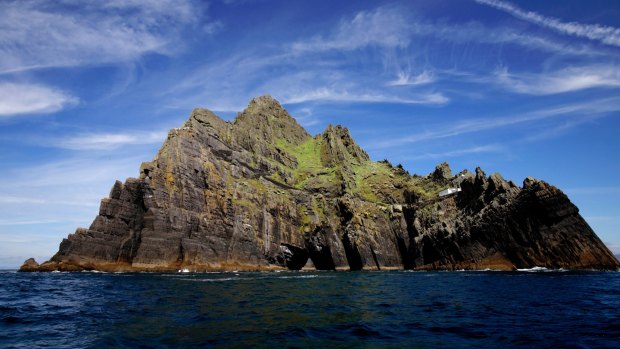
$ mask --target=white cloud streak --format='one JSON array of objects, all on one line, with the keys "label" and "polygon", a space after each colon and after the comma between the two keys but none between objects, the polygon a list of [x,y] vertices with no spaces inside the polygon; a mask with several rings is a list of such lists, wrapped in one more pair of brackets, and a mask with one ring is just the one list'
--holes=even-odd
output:
[{"label": "white cloud streak", "polygon": [[397,79],[388,82],[387,86],[411,86],[428,84],[434,82],[435,78],[432,72],[425,70],[417,75],[413,76],[409,73],[404,71],[399,71],[397,75],[398,75]]},{"label": "white cloud streak", "polygon": [[[309,102],[340,103],[360,102],[365,103],[387,103],[441,105],[450,102],[450,97],[436,85],[430,91],[423,88],[439,79],[434,72],[442,71],[436,67],[410,67],[406,69],[384,66],[400,59],[410,60],[412,49],[417,40],[430,40],[427,45],[443,45],[447,43],[469,46],[473,44],[500,46],[506,44],[562,54],[593,56],[601,53],[585,44],[552,41],[546,38],[503,27],[492,28],[477,22],[455,24],[443,21],[429,21],[394,5],[361,12],[344,18],[330,30],[313,37],[282,44],[279,50],[269,46],[269,51],[262,51],[260,45],[247,52],[241,52],[220,62],[213,62],[198,69],[185,79],[175,82],[166,94],[173,99],[172,104],[184,107],[204,105],[215,111],[239,111],[246,101],[253,96],[270,93],[284,103],[292,104]],[[359,65],[360,60],[364,60],[365,70],[342,69],[343,65],[354,67]],[[541,86],[538,93],[552,93],[552,86]],[[354,50],[369,49],[369,54],[359,55]],[[577,88],[588,84],[575,81],[572,86]],[[396,78],[385,74],[394,68],[396,72]],[[525,91],[525,84],[511,88]],[[206,81],[218,81],[218,84],[205,84]],[[385,89],[385,85],[397,88]],[[496,83],[500,76],[494,76]]]},{"label": "white cloud streak", "polygon": [[0,74],[40,68],[88,65],[133,60],[148,52],[170,54],[179,49],[177,39],[184,25],[195,24],[201,13],[191,2],[167,0],[151,1],[123,1],[87,2],[68,0],[59,5],[48,2],[36,1],[7,1],[0,3],[0,53],[3,58],[0,62]]},{"label": "white cloud streak", "polygon": [[[178,84],[174,93],[179,95],[178,104],[190,104],[203,103],[212,109],[220,111],[238,111],[251,96],[266,93],[272,94],[284,103],[324,102],[337,103],[348,102],[442,105],[450,102],[450,97],[438,85],[430,91],[423,91],[424,87],[441,79],[434,73],[441,71],[438,67],[426,67],[420,71],[420,67],[405,69],[396,66],[396,77],[386,77],[386,71],[392,69],[377,62],[375,53],[379,53],[379,62],[383,62],[385,56],[411,57],[411,49],[418,40],[431,40],[469,46],[474,44],[497,46],[507,44],[566,55],[593,56],[606,53],[599,47],[594,49],[587,44],[555,40],[507,27],[489,27],[477,22],[469,22],[460,24],[416,18],[415,14],[396,7],[388,6],[358,13],[343,19],[334,28],[314,37],[283,44],[281,50],[270,49],[269,53],[253,52],[240,54],[217,64],[210,64]],[[615,85],[615,76],[604,71],[580,70],[576,69],[559,71],[549,76],[496,74],[495,81],[511,91],[538,95],[559,93],[594,87]],[[353,71],[342,70],[342,64],[351,60],[357,62],[362,58],[366,65],[372,67],[374,63],[377,70]],[[361,58],[352,51],[369,48],[372,53]],[[205,86],[204,81],[222,81],[216,86]],[[280,74],[272,75],[275,66]],[[385,89],[385,85],[402,88]],[[562,77],[567,72],[571,78]],[[399,59],[392,57],[389,62]]]},{"label": "white cloud streak", "polygon": [[530,50],[534,50],[572,56],[588,57],[609,55],[609,50],[605,50],[587,43],[577,43],[573,41],[566,41],[556,40],[537,34],[509,27],[504,27],[500,26],[492,27],[474,21],[460,24],[449,24],[442,22],[431,22],[423,20],[411,21],[410,34],[422,38],[434,38],[439,41],[455,43],[461,45],[479,44],[488,45],[502,45],[507,44]]},{"label": "white cloud streak", "polygon": [[328,35],[316,36],[310,39],[297,41],[291,45],[290,51],[296,54],[304,54],[310,52],[339,51],[350,51],[372,46],[393,50],[410,47],[415,38],[425,38],[434,37],[442,41],[459,43],[504,44],[512,44],[527,48],[566,54],[591,56],[601,53],[589,47],[572,43],[560,43],[537,35],[516,30],[512,28],[500,27],[490,28],[478,22],[471,22],[460,24],[448,24],[444,22],[433,22],[420,18],[416,18],[414,14],[395,7],[383,7],[372,11],[360,12],[349,20],[343,20],[335,30]]},{"label": "white cloud streak", "polygon": [[456,136],[512,126],[547,119],[567,116],[572,115],[581,115],[585,118],[594,117],[600,117],[601,114],[620,111],[620,99],[616,98],[610,98],[591,101],[586,103],[580,103],[554,107],[521,114],[501,117],[467,119],[459,122],[446,125],[440,125],[436,129],[400,138],[395,138],[385,141],[374,142],[371,149],[383,149],[417,142],[447,138]]},{"label": "white cloud streak", "polygon": [[620,68],[608,65],[593,65],[595,66],[574,67],[570,67],[555,71],[541,74],[510,74],[505,67],[498,70],[496,74],[499,83],[507,89],[519,93],[535,95],[547,95],[570,92],[591,88],[604,87],[620,87]]},{"label": "white cloud streak", "polygon": [[168,132],[146,132],[124,133],[91,133],[78,135],[55,141],[51,145],[61,148],[76,150],[109,150],[116,149],[123,146],[130,145],[159,144],[163,142]]},{"label": "white cloud streak", "polygon": [[[39,225],[53,223],[59,222],[56,220],[6,220],[0,219],[0,226],[6,226],[27,225]],[[12,241],[15,242],[17,241]]]},{"label": "white cloud streak", "polygon": [[403,159],[411,160],[430,159],[440,159],[456,157],[472,154],[491,153],[495,153],[500,152],[504,150],[500,145],[494,144],[478,146],[468,148],[460,149],[438,153],[425,153],[408,157],[404,157]]},{"label": "white cloud streak", "polygon": [[425,38],[434,37],[442,41],[461,43],[505,44],[506,43],[528,48],[567,54],[594,56],[599,53],[589,47],[572,43],[559,43],[537,35],[505,27],[495,27],[491,28],[474,21],[461,24],[449,24],[443,21],[430,21],[417,17],[409,11],[396,7],[381,7],[371,11],[358,12],[352,19],[343,19],[336,29],[330,34],[317,36],[306,40],[300,40],[292,44],[290,50],[294,53],[301,54],[311,52],[338,51],[350,51],[372,46],[394,50],[403,49],[411,46],[415,38]]},{"label": "white cloud streak", "polygon": [[[110,156],[78,153],[80,155],[73,158],[50,162],[38,165],[18,168],[13,168],[3,172],[0,176],[0,191],[4,197],[45,199],[51,197],[61,200],[66,195],[53,195],[59,193],[73,191],[78,195],[85,193],[84,189],[93,184],[104,183],[107,191],[117,178],[125,178],[131,175],[138,175],[139,164],[152,158],[153,154],[145,154],[141,156],[124,157],[120,154],[111,160]],[[27,189],[38,195],[28,195]],[[43,191],[39,188],[49,188]],[[57,190],[50,190],[53,186]]]},{"label": "white cloud streak", "polygon": [[52,113],[60,110],[69,105],[76,104],[78,99],[58,89],[42,85],[22,83],[6,83],[0,83],[0,117],[5,117],[23,114]]},{"label": "white cloud streak", "polygon": [[556,18],[544,16],[535,12],[529,11],[525,11],[518,7],[510,3],[497,0],[474,0],[481,4],[487,5],[510,14],[515,17],[534,24],[552,29],[560,33],[577,37],[580,37],[601,42],[605,44],[620,47],[620,28],[613,27],[594,24],[584,24],[576,22],[564,22]]},{"label": "white cloud streak", "polygon": [[401,97],[372,92],[367,92],[357,91],[352,93],[345,90],[336,90],[329,88],[319,88],[314,90],[308,91],[298,94],[287,96],[283,98],[283,103],[288,104],[294,104],[308,102],[340,102],[345,103],[349,102],[364,103],[388,103],[411,104],[434,104],[439,105],[447,103],[449,99],[440,93],[421,93],[407,97]]},{"label": "white cloud streak", "polygon": [[589,115],[585,117],[579,117],[565,120],[558,124],[541,130],[530,134],[522,140],[528,142],[540,141],[555,138],[566,133],[582,124],[594,122],[596,120],[605,116],[605,114],[595,114],[593,115]]},{"label": "white cloud streak", "polygon": [[0,196],[0,204],[13,204],[36,205],[52,205],[75,206],[97,206],[96,200],[91,203],[83,202],[70,201],[54,200],[50,200],[49,198],[14,196]]},{"label": "white cloud streak", "polygon": [[392,48],[398,47],[402,48],[408,46],[410,41],[409,30],[409,25],[406,18],[396,8],[380,8],[373,11],[365,11],[359,12],[349,21],[342,21],[333,33],[328,36],[318,36],[306,41],[300,41],[293,43],[292,49],[297,52],[316,51],[339,50],[353,50],[369,46],[391,47]]}]

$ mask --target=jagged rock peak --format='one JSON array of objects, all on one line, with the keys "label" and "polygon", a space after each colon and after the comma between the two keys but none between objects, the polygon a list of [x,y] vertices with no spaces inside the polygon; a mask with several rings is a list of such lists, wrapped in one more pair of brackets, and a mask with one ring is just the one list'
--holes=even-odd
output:
[{"label": "jagged rock peak", "polygon": [[290,119],[294,120],[278,101],[269,95],[263,95],[251,99],[247,106],[242,112],[238,114],[234,122],[237,123],[249,118],[256,118],[267,117],[269,119],[282,119],[286,120]]},{"label": "jagged rock peak", "polygon": [[352,138],[348,129],[339,125],[334,126],[330,124],[323,133],[322,136],[324,148],[323,149],[323,162],[330,166],[334,166],[340,164],[346,164],[351,163],[358,164],[362,164],[370,159],[368,155]]},{"label": "jagged rock peak", "polygon": [[487,184],[487,178],[485,172],[479,167],[478,166],[475,170],[475,182],[474,180],[475,185],[481,188],[486,188]]},{"label": "jagged rock peak", "polygon": [[237,115],[233,123],[240,133],[245,135],[249,135],[253,138],[257,138],[264,141],[273,142],[277,140],[283,140],[291,144],[299,144],[311,137],[306,131],[281,105],[277,100],[268,95],[263,96],[256,97],[251,100],[245,110]]},{"label": "jagged rock peak", "polygon": [[491,174],[487,180],[488,184],[487,190],[489,195],[495,195],[508,192],[513,191],[517,192],[518,190],[516,185],[512,181],[507,181],[502,177],[500,173],[496,172]]},{"label": "jagged rock peak", "polygon": [[198,108],[192,110],[190,117],[185,123],[182,128],[185,129],[190,129],[196,132],[216,135],[222,139],[229,138],[229,134],[231,133],[232,124],[222,119],[208,109]]},{"label": "jagged rock peak", "polygon": [[448,163],[446,162],[442,162],[436,166],[434,171],[431,175],[431,178],[437,181],[446,181],[452,178],[452,174],[451,169]]},{"label": "jagged rock peak", "polygon": [[530,176],[529,176],[525,178],[523,182],[523,188],[526,189],[530,188],[531,187],[539,182],[540,181]]},{"label": "jagged rock peak", "polygon": [[250,102],[249,103],[248,108],[282,108],[282,107],[279,102],[270,95],[266,93],[266,95],[259,96],[252,98]]}]

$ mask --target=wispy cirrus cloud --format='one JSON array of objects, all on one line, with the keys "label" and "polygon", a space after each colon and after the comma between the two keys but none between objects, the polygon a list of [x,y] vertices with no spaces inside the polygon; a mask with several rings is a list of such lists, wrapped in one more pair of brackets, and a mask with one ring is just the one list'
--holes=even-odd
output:
[{"label": "wispy cirrus cloud", "polygon": [[168,0],[154,1],[125,1],[85,2],[69,0],[58,4],[36,1],[7,1],[0,3],[0,48],[3,58],[0,62],[0,73],[8,73],[40,68],[99,64],[131,60],[135,59],[146,53],[173,54],[178,48],[178,37],[184,27],[196,24],[202,13],[193,2]]},{"label": "wispy cirrus cloud", "polygon": [[296,52],[336,50],[353,50],[369,46],[392,47],[405,47],[409,45],[410,41],[410,26],[406,18],[398,9],[384,7],[369,11],[364,11],[358,12],[351,20],[343,19],[336,29],[328,35],[316,36],[308,40],[294,42],[291,46],[292,50]]},{"label": "wispy cirrus cloud", "polygon": [[462,44],[475,43],[489,45],[502,45],[506,44],[525,49],[560,54],[560,55],[579,56],[588,57],[609,55],[605,51],[591,45],[566,41],[553,40],[547,37],[509,27],[492,27],[476,22],[469,22],[471,23],[446,25],[442,24],[427,24],[425,25],[419,24],[418,34],[423,35],[427,35],[436,37],[440,40]]},{"label": "wispy cirrus cloud", "polygon": [[[197,103],[192,101],[211,99],[206,102],[210,109],[218,111],[239,111],[250,97],[269,93],[285,104],[297,104],[309,102],[330,103],[349,103],[353,102],[434,105],[442,105],[449,102],[449,97],[435,88],[423,90],[416,88],[434,82],[434,76],[430,68],[416,75],[403,71],[390,85],[395,86],[408,86],[416,89],[385,89],[386,81],[394,75],[387,77],[384,60],[389,50],[406,48],[412,39],[408,16],[394,7],[380,7],[372,10],[359,12],[351,16],[344,17],[335,27],[329,28],[322,34],[313,37],[282,43],[277,50],[271,47],[264,53],[259,45],[251,52],[241,52],[215,64],[209,64],[199,69],[186,79],[176,83],[166,94],[179,96],[178,104]],[[343,69],[344,63],[363,60],[364,71],[360,71],[352,63],[349,69]],[[379,48],[361,58],[353,51],[367,49],[373,47]],[[218,85],[206,85],[204,81],[219,81]]]},{"label": "wispy cirrus cloud", "polygon": [[401,97],[393,95],[389,95],[373,92],[364,92],[362,91],[350,92],[346,90],[337,90],[329,88],[318,88],[318,89],[307,91],[297,94],[290,95],[283,98],[283,103],[290,104],[319,101],[340,102],[383,103],[416,104],[435,104],[439,105],[447,103],[449,99],[440,93],[421,93],[410,95],[407,97]]},{"label": "wispy cirrus cloud", "polygon": [[[507,44],[529,49],[568,55],[591,56],[604,53],[583,43],[563,42],[509,27],[490,27],[480,22],[453,23],[449,21],[416,17],[415,13],[396,6],[384,6],[343,17],[335,26],[313,37],[300,38],[265,48],[259,45],[246,52],[240,52],[216,63],[212,62],[193,71],[187,78],[176,81],[165,94],[173,99],[171,104],[182,106],[206,105],[211,109],[224,112],[239,111],[252,96],[268,93],[286,103],[322,102],[328,103],[354,102],[441,105],[449,103],[451,98],[441,83],[440,73],[455,66],[443,57],[431,65],[428,61],[421,67],[411,66],[418,47],[451,44],[467,48],[473,45],[480,45],[487,49],[496,49]],[[553,86],[540,86],[540,93],[552,94]],[[525,83],[511,88],[525,91]],[[356,50],[367,50],[361,57]],[[218,81],[218,84],[206,84],[205,81]],[[576,80],[571,88],[578,88],[579,84]],[[364,66],[364,70],[356,70],[355,66]]]},{"label": "wispy cirrus cloud", "polygon": [[551,40],[546,37],[509,27],[490,27],[479,22],[473,21],[462,23],[451,23],[444,20],[433,21],[420,17],[408,10],[394,6],[378,7],[373,10],[360,12],[350,19],[343,18],[338,26],[329,33],[306,39],[298,40],[290,45],[290,51],[297,54],[302,54],[310,52],[339,51],[348,51],[373,46],[388,49],[401,49],[412,46],[416,39],[433,37],[446,42],[493,44],[511,44],[522,47],[565,54],[584,55],[595,55],[599,53],[591,47],[580,44],[569,42],[564,43]]},{"label": "wispy cirrus cloud", "polygon": [[434,82],[435,80],[434,74],[427,70],[423,70],[420,74],[412,76],[409,72],[399,71],[397,75],[397,79],[388,82],[387,86],[409,86],[422,85]]},{"label": "wispy cirrus cloud", "polygon": [[603,87],[620,87],[620,68],[610,65],[590,65],[592,66],[570,67],[564,68],[556,71],[537,74],[528,73],[512,74],[504,67],[495,72],[499,83],[507,89],[519,93],[537,95],[548,95],[575,91],[592,88]]},{"label": "wispy cirrus cloud", "polygon": [[67,200],[59,200],[51,199],[48,197],[38,197],[16,196],[0,196],[0,204],[25,205],[54,205],[77,206],[98,206],[96,200],[89,203],[87,202],[79,202]]},{"label": "wispy cirrus cloud", "polygon": [[[72,194],[81,195],[91,191],[83,189],[90,187],[95,189],[96,185],[104,182],[106,194],[116,178],[125,178],[131,175],[138,175],[139,164],[143,161],[152,159],[153,155],[149,151],[148,154],[125,156],[119,153],[115,158],[111,158],[108,153],[101,154],[87,153],[77,153],[75,157],[52,161],[48,161],[41,164],[18,167],[14,167],[0,174],[0,190],[2,197],[7,198],[14,203],[19,198],[37,199],[52,198],[56,199],[65,198]],[[42,191],[41,188],[48,188]]]},{"label": "wispy cirrus cloud", "polygon": [[521,113],[523,114],[485,118],[479,118],[465,119],[445,125],[439,125],[434,129],[404,137],[398,138],[392,138],[388,140],[373,142],[371,149],[384,149],[413,143],[440,139],[459,136],[467,134],[491,130],[548,119],[577,115],[582,118],[599,118],[603,114],[620,111],[620,98],[607,98],[587,102],[556,106],[529,112]]},{"label": "wispy cirrus cloud", "polygon": [[[61,68],[127,62],[133,61],[148,53],[172,55],[182,48],[178,39],[184,30],[202,25],[205,33],[214,32],[221,26],[214,22],[200,22],[205,7],[191,1],[162,0],[158,1],[125,1],[85,2],[70,0],[55,3],[39,0],[24,1],[0,1],[0,76],[32,74],[28,71],[45,68]],[[22,114],[45,113],[57,112],[76,102],[77,98],[52,86],[41,83],[16,83],[5,81],[0,83],[0,117]]]},{"label": "wispy cirrus cloud", "polygon": [[591,40],[595,40],[605,44],[620,47],[620,28],[613,27],[594,24],[586,24],[575,22],[564,22],[556,18],[544,16],[535,12],[522,10],[521,8],[508,2],[497,0],[474,0],[479,3],[490,6],[503,11],[515,17],[528,22],[552,29],[560,33],[577,37],[587,38]]},{"label": "wispy cirrus cloud", "polygon": [[5,82],[0,84],[0,117],[6,117],[24,114],[51,113],[58,111],[69,105],[75,104],[79,100],[65,92],[55,88],[39,84],[21,83],[11,83]]},{"label": "wispy cirrus cloud", "polygon": [[338,27],[328,34],[294,42],[291,46],[291,50],[295,53],[319,52],[334,50],[353,50],[371,46],[375,46],[390,49],[401,49],[411,46],[417,39],[433,37],[445,42],[492,44],[510,44],[526,48],[565,54],[590,56],[600,54],[599,50],[583,44],[571,42],[559,42],[537,34],[505,26],[491,27],[476,21],[461,23],[452,23],[441,20],[433,21],[416,16],[416,14],[397,7],[380,7],[374,10],[357,13],[352,19],[343,19]]},{"label": "wispy cirrus cloud", "polygon": [[554,138],[561,136],[567,133],[581,125],[588,123],[595,123],[597,120],[606,116],[606,114],[592,114],[582,117],[568,118],[559,122],[554,125],[531,132],[523,138],[523,141],[528,142],[536,142]]},{"label": "wispy cirrus cloud", "polygon": [[51,145],[56,147],[74,150],[110,150],[129,145],[161,144],[168,133],[164,131],[158,131],[156,132],[144,132],[122,133],[88,133],[67,137],[57,140],[52,140]]},{"label": "wispy cirrus cloud", "polygon": [[[0,219],[0,226],[6,226],[27,225],[40,225],[59,222],[57,221],[59,220],[53,220],[49,219],[43,220],[8,220]],[[17,240],[12,240],[15,241],[19,241]]]},{"label": "wispy cirrus cloud", "polygon": [[472,154],[493,153],[501,152],[505,149],[501,145],[495,144],[490,144],[488,145],[477,146],[461,149],[459,149],[442,152],[427,152],[415,155],[402,157],[402,159],[412,160],[429,159],[441,159],[459,157]]}]

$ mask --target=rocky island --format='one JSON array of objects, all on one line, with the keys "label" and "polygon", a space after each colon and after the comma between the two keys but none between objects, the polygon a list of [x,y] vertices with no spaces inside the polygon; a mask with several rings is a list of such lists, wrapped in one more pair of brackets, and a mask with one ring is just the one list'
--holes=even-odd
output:
[{"label": "rocky island", "polygon": [[39,265],[33,258],[26,261],[19,271],[70,271],[91,270],[114,271],[165,271],[258,270],[316,268],[320,270],[403,269],[485,269],[510,270],[536,267],[582,269],[618,269],[620,263],[595,234],[565,194],[546,182],[529,177],[519,186],[496,173],[487,176],[481,168],[453,175],[449,165],[443,162],[428,176],[411,175],[400,166],[394,166],[386,160],[375,162],[354,141],[347,128],[330,125],[322,134],[312,137],[270,96],[257,97],[231,122],[224,121],[209,110],[195,109],[181,128],[171,130],[154,160],[141,164],[139,177],[115,182],[108,197],[102,199],[99,212],[89,228],[79,228],[62,241],[58,252],[48,261]]}]

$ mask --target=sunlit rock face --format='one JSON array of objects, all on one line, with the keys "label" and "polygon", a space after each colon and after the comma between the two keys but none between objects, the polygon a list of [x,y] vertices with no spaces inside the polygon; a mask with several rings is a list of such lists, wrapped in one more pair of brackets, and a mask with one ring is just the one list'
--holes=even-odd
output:
[{"label": "sunlit rock face", "polygon": [[[352,138],[347,128],[329,125],[323,134],[312,137],[270,96],[257,97],[230,123],[204,109],[195,109],[183,127],[172,130],[153,161],[141,164],[139,176],[113,185],[109,196],[101,201],[99,214],[88,228],[79,228],[62,241],[58,252],[51,260],[40,265],[33,260],[26,261],[21,271],[84,270],[130,271],[205,270],[255,270],[315,268],[320,269],[508,269],[535,267],[590,269],[617,269],[619,263],[579,214],[578,210],[561,191],[545,182],[528,177],[520,187],[496,174],[488,176],[479,168],[473,173],[464,171],[454,176],[448,164],[443,162],[428,176],[409,175],[401,166],[393,166],[387,161],[373,162]],[[439,198],[438,193],[450,188],[456,189]]]}]

